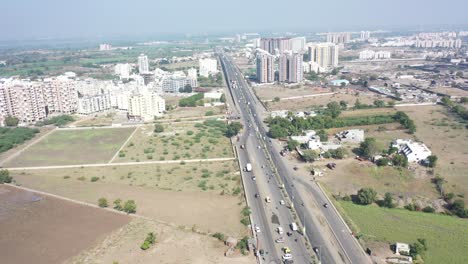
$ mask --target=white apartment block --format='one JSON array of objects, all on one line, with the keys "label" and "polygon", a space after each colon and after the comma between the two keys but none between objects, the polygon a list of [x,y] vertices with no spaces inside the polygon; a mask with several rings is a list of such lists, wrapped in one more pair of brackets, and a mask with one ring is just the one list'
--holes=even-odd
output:
[{"label": "white apartment block", "polygon": [[338,46],[332,43],[308,43],[308,50],[310,61],[318,64],[322,68],[326,69],[330,69],[338,66],[338,60],[339,50]]},{"label": "white apartment block", "polygon": [[192,69],[188,69],[187,74],[187,78],[189,79],[191,87],[198,87],[198,77],[197,70],[194,68],[190,68]]},{"label": "white apartment block", "polygon": [[102,51],[108,51],[112,49],[112,45],[108,44],[100,44],[99,46],[99,50]]},{"label": "white apartment block", "polygon": [[364,50],[359,53],[359,59],[362,60],[369,60],[386,59],[390,59],[391,57],[391,52],[387,51],[378,51],[368,50]]},{"label": "white apartment block", "polygon": [[124,64],[116,64],[114,69],[114,73],[120,77],[120,79],[129,79],[132,68],[130,64],[126,63]]},{"label": "white apartment block", "polygon": [[104,94],[91,96],[85,96],[78,99],[78,108],[77,113],[86,115],[107,110],[111,108],[111,104],[110,95],[108,93]]},{"label": "white apartment block", "polygon": [[217,67],[217,60],[215,59],[205,58],[207,59],[200,59],[199,62],[199,72],[200,76],[208,77],[213,74],[215,74],[218,72]]},{"label": "white apartment block", "polygon": [[303,67],[302,54],[288,54],[284,53],[286,54],[281,55],[279,59],[279,81],[282,82],[294,83],[298,83],[303,81]]},{"label": "white apartment block", "polygon": [[290,42],[290,47],[293,52],[301,52],[305,51],[306,45],[306,38],[304,37],[294,37],[296,38],[292,38],[288,41]]},{"label": "white apartment block", "polygon": [[149,63],[147,55],[141,54],[140,55],[138,58],[138,65],[139,73],[148,73],[149,71]]},{"label": "white apartment block", "polygon": [[41,86],[33,82],[8,79],[0,82],[0,115],[3,118],[7,116],[13,116],[19,119],[21,124],[26,124],[36,122],[45,119],[47,115],[46,110],[46,106]]},{"label": "white apartment block", "polygon": [[361,31],[360,34],[360,39],[363,40],[368,40],[371,36],[371,32],[369,31]]},{"label": "white apartment block", "polygon": [[78,97],[76,86],[76,81],[75,81],[64,76],[59,76],[57,77],[44,79],[41,85],[46,106],[47,106],[47,113],[61,113],[68,114],[75,113],[77,109],[77,105]]},{"label": "white apartment block", "polygon": [[146,92],[144,93],[137,93],[130,96],[128,106],[129,106],[128,111],[129,116],[131,117],[140,119],[144,121],[152,121],[156,117],[162,116],[165,110],[165,100],[161,97],[155,93]]},{"label": "white apartment block", "polygon": [[340,32],[336,33],[327,33],[326,38],[326,42],[337,44],[341,44],[348,43],[351,39],[351,34],[348,32]]},{"label": "white apartment block", "polygon": [[265,52],[266,53],[261,53],[257,54],[256,63],[256,69],[257,81],[260,83],[269,83],[274,82],[274,57],[271,55]]},{"label": "white apartment block", "polygon": [[415,47],[420,48],[461,48],[462,44],[462,40],[460,39],[446,38],[417,38],[414,44]]}]

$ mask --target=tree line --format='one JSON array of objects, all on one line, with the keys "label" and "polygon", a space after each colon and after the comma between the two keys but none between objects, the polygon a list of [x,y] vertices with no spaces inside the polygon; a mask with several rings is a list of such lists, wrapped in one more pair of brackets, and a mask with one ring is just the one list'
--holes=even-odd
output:
[{"label": "tree line", "polygon": [[0,128],[0,153],[8,150],[16,146],[17,145],[21,144],[28,140],[32,139],[38,132],[39,134],[39,130],[35,128],[30,128],[20,127],[14,128],[2,127],[4,128]]}]

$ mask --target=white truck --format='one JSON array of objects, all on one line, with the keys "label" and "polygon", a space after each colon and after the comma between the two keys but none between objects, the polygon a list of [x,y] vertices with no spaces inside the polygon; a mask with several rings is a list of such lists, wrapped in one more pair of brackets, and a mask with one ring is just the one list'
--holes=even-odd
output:
[{"label": "white truck", "polygon": [[298,229],[297,224],[293,222],[293,224],[292,222],[290,226],[293,231],[297,231]]},{"label": "white truck", "polygon": [[247,163],[245,168],[247,172],[248,172],[252,171],[252,167],[251,163]]}]

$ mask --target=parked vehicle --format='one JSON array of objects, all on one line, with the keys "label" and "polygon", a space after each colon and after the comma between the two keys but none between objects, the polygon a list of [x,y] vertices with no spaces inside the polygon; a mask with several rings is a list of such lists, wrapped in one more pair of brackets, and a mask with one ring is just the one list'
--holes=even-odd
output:
[{"label": "parked vehicle", "polygon": [[277,243],[284,243],[284,238],[283,237],[280,237],[274,241]]},{"label": "parked vehicle", "polygon": [[284,254],[282,257],[283,260],[287,260],[292,259],[292,255],[290,254]]},{"label": "parked vehicle", "polygon": [[252,171],[252,167],[251,163],[247,163],[246,166],[246,171],[248,172]]},{"label": "parked vehicle", "polygon": [[277,230],[278,234],[281,234],[279,235],[283,234],[283,229],[280,225],[278,228],[277,226]]},{"label": "parked vehicle", "polygon": [[267,196],[265,199],[266,204],[267,203],[270,203],[271,201],[270,197]]},{"label": "parked vehicle", "polygon": [[298,228],[297,224],[293,222],[293,223],[290,224],[290,226],[291,230],[296,231],[298,230]]}]

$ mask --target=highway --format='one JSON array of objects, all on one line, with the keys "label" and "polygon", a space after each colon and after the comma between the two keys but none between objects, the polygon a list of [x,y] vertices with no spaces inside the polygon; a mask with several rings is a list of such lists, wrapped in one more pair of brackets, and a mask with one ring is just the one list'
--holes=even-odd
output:
[{"label": "highway", "polygon": [[[252,93],[241,73],[229,57],[221,54],[220,57],[231,94],[232,100],[238,110],[246,128],[239,141],[238,145],[245,144],[245,150],[239,151],[239,160],[244,166],[249,160],[254,167],[253,172],[256,176],[256,181],[247,181],[246,192],[249,197],[258,192],[263,199],[268,194],[272,200],[271,205],[257,200],[256,208],[252,208],[253,222],[270,227],[270,231],[259,236],[260,248],[264,247],[272,254],[270,260],[279,259],[273,253],[275,245],[279,256],[278,245],[274,244],[275,233],[274,215],[278,216],[281,225],[285,231],[289,231],[288,223],[295,221],[305,226],[307,239],[316,251],[321,263],[353,263],[360,264],[371,263],[370,259],[352,235],[333,206],[326,208],[321,206],[329,201],[315,182],[309,182],[295,177],[293,169],[286,165],[279,153],[281,147],[267,137],[266,128],[261,118],[265,111],[261,104]],[[294,241],[286,241],[285,245],[291,248],[295,263],[310,263],[310,252],[306,247],[299,232],[294,232]],[[293,204],[295,211],[290,210],[285,206],[278,206],[279,200],[285,200],[287,204]],[[318,216],[316,211],[312,212],[309,205],[312,201],[319,209]],[[326,219],[325,227],[318,221],[319,217]],[[282,192],[280,186],[285,188],[286,193]],[[297,212],[297,217],[293,221],[293,215]],[[232,85],[231,81],[235,81],[236,85]],[[273,217],[268,219],[269,214]]]},{"label": "highway", "polygon": [[[281,186],[274,175],[274,168],[269,158],[268,152],[265,148],[265,143],[261,134],[258,123],[250,109],[248,104],[251,100],[243,89],[235,88],[231,85],[229,85],[231,95],[230,104],[235,107],[233,111],[237,112],[240,116],[244,126],[243,132],[240,136],[236,147],[238,151],[238,157],[242,168],[248,163],[252,163],[252,172],[243,171],[244,185],[246,192],[247,201],[252,211],[252,225],[260,227],[260,232],[256,232],[258,243],[258,250],[262,250],[266,253],[259,259],[263,263],[283,263],[282,257],[285,253],[281,248],[288,247],[291,251],[294,263],[312,263],[312,251],[306,247],[304,238],[298,231],[294,231],[290,228],[291,223],[295,222],[288,197],[283,196]],[[230,64],[224,64],[225,74],[227,80],[229,84],[233,81],[239,82],[241,77],[237,71],[237,69]],[[275,240],[281,237],[284,239],[284,243],[276,243]],[[283,227],[283,235],[277,232],[278,227]],[[279,202],[284,200],[284,205]],[[267,203],[267,196],[269,199]]]}]

